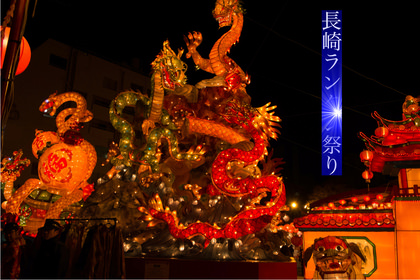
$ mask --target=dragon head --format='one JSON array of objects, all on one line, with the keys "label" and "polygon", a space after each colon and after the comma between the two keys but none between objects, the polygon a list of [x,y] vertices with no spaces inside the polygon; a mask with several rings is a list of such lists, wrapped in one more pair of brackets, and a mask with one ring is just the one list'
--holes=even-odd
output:
[{"label": "dragon head", "polygon": [[182,53],[183,55],[183,50],[178,50],[178,55],[170,48],[168,39],[163,44],[163,48],[161,52],[157,55],[155,60],[151,63],[154,71],[161,71],[162,75],[163,86],[165,89],[173,91],[178,86],[184,86],[187,80],[186,76],[187,66],[181,59]]},{"label": "dragon head", "polygon": [[233,21],[233,15],[236,14],[243,13],[244,11],[241,4],[239,0],[217,0],[216,3],[215,8],[212,12],[214,18],[218,21],[219,25],[219,29],[220,28],[227,26],[231,26]]},{"label": "dragon head", "polygon": [[419,105],[420,98],[414,98],[413,96],[409,95],[407,95],[404,102],[402,107],[403,109],[403,113],[409,115],[413,114],[411,113],[416,113],[420,110]]}]

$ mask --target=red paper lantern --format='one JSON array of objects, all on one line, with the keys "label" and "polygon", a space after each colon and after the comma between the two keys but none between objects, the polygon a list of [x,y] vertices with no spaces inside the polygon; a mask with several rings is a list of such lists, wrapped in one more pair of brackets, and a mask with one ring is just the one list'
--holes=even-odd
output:
[{"label": "red paper lantern", "polygon": [[373,157],[373,152],[368,150],[363,150],[360,154],[360,158],[362,162],[368,161],[372,161]]},{"label": "red paper lantern", "polygon": [[372,179],[373,177],[373,173],[371,171],[367,170],[365,170],[362,174],[363,179],[368,180]]},{"label": "red paper lantern", "polygon": [[375,135],[378,137],[386,137],[388,135],[389,131],[387,127],[384,127],[382,126],[375,129]]},{"label": "red paper lantern", "polygon": [[347,202],[343,199],[338,202],[342,205],[343,205]]},{"label": "red paper lantern", "polygon": [[[22,37],[20,48],[19,60],[18,63],[15,75],[19,75],[21,73],[26,69],[29,64],[31,57],[31,50],[29,44],[26,39]],[[2,69],[8,43],[10,31],[10,27],[6,27],[4,33],[4,37],[1,46],[1,67]],[[4,29],[0,26],[0,30]]]},{"label": "red paper lantern", "polygon": [[358,198],[356,197],[352,197],[351,200],[353,203],[357,203],[358,202]]},{"label": "red paper lantern", "polygon": [[377,201],[378,200],[382,200],[383,199],[383,195],[379,194],[376,196]]},{"label": "red paper lantern", "polygon": [[364,201],[368,202],[369,200],[370,202],[370,196],[365,196],[364,199]]}]

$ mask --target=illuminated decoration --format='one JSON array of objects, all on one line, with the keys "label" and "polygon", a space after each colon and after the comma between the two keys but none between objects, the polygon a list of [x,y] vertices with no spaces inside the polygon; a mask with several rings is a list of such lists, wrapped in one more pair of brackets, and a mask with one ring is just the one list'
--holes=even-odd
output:
[{"label": "illuminated decoration", "polygon": [[[358,267],[362,273],[358,279],[372,276],[374,278],[395,278],[393,235],[397,224],[393,211],[393,192],[392,188],[371,188],[367,194],[367,190],[356,190],[336,195],[311,203],[307,215],[294,219],[294,226],[303,232],[304,244],[304,250],[314,251],[312,245],[316,240],[320,240],[327,235],[337,237],[349,243],[356,243],[366,258],[365,262],[359,258],[353,260],[352,265]],[[320,271],[317,267],[317,263],[307,262],[305,272],[305,278],[321,279]],[[349,279],[350,275],[337,275],[337,279]],[[309,260],[310,256],[304,254],[304,259]],[[333,204],[333,209],[328,205]],[[324,278],[330,275],[326,274]]]},{"label": "illuminated decoration", "polygon": [[372,172],[381,172],[387,162],[402,163],[408,161],[415,161],[420,160],[420,142],[417,140],[420,139],[420,117],[419,115],[420,109],[418,105],[418,99],[411,96],[407,96],[403,104],[403,120],[397,121],[388,120],[382,117],[375,111],[371,116],[378,122],[378,128],[385,132],[377,133],[375,129],[375,134],[370,137],[366,136],[363,132],[359,132],[359,136],[365,143],[367,149],[373,153],[373,157],[369,163],[369,167]]},{"label": "illuminated decoration", "polygon": [[373,156],[373,152],[372,152],[368,150],[365,150],[361,152],[360,155],[361,160],[364,162],[368,161],[368,162],[372,161]]},{"label": "illuminated decoration", "polygon": [[[16,71],[15,75],[18,75],[22,73],[28,67],[31,57],[31,50],[29,44],[26,39],[22,37],[20,48],[19,60]],[[8,27],[7,26],[3,32],[3,27],[0,27],[0,29],[4,35],[1,46],[1,69],[3,69],[3,63],[8,43],[10,32],[10,28]]]},{"label": "illuminated decoration", "polygon": [[12,157],[6,157],[2,159],[1,164],[1,180],[3,193],[5,200],[2,204],[3,209],[6,207],[7,201],[12,196],[13,188],[13,183],[20,175],[22,170],[26,167],[30,165],[30,160],[26,159],[27,158],[22,158],[23,153],[21,149],[20,151],[14,151]]},{"label": "illuminated decoration", "polygon": [[380,188],[370,189],[370,194],[366,195],[362,193],[356,196],[346,196],[346,194],[340,194],[340,199],[334,200],[328,198],[312,204],[308,215],[294,219],[294,223],[299,230],[327,229],[332,230],[344,230],[349,229],[358,230],[375,228],[380,229],[393,229],[395,226],[395,221],[392,210],[391,194],[384,191],[387,190]]},{"label": "illuminated decoration", "polygon": [[[247,209],[247,207],[237,215],[230,220],[223,228],[205,223],[194,223],[187,226],[180,225],[175,213],[169,211],[163,211],[162,207],[157,207],[157,209],[149,209],[150,213],[154,218],[163,219],[168,223],[172,236],[179,238],[188,238],[201,233],[206,239],[205,247],[209,244],[210,240],[214,238],[238,238],[248,234],[254,233],[259,231],[269,223],[266,216],[274,216],[285,203],[286,198],[284,186],[281,178],[274,175],[263,176],[254,178],[233,178],[229,176],[227,168],[229,163],[235,161],[241,161],[243,165],[256,164],[266,153],[265,145],[266,137],[258,130],[259,122],[253,122],[261,118],[260,112],[265,112],[264,118],[268,118],[269,121],[279,121],[280,119],[267,112],[272,108],[265,110],[250,110],[245,107],[241,106],[237,102],[233,102],[227,106],[228,110],[225,115],[226,120],[241,126],[251,135],[254,140],[254,145],[253,149],[249,151],[245,151],[235,148],[228,149],[219,153],[213,164],[211,173],[213,185],[219,193],[233,197],[241,197],[248,196],[252,199],[257,198],[261,199],[260,195],[268,191],[272,199],[264,206],[258,206]],[[270,137],[276,136],[270,130],[266,130]],[[155,197],[155,201],[159,201],[159,197]],[[160,205],[161,201],[154,204]]]},{"label": "illuminated decoration", "polygon": [[[376,111],[371,115],[378,121],[378,127],[370,138],[359,132],[360,138],[365,141],[366,149],[360,153],[361,162],[367,167],[363,173],[364,179],[371,180],[373,171],[394,176],[398,174],[398,185],[389,185],[385,188],[376,188],[339,194],[310,204],[308,214],[294,220],[294,224],[300,231],[304,232],[304,244],[311,244],[314,240],[327,235],[338,236],[350,242],[356,242],[366,253],[367,262],[362,262],[362,270],[364,277],[371,277],[377,279],[414,279],[420,277],[417,267],[417,259],[406,253],[420,250],[420,245],[417,236],[420,229],[416,218],[420,213],[419,171],[420,163],[418,156],[419,146],[418,114],[419,110],[418,99],[411,96],[407,96],[403,105],[403,121],[392,121],[382,118]],[[320,271],[309,261],[305,271],[305,278],[312,278]],[[305,249],[310,245],[304,245]]]},{"label": "illuminated decoration", "polygon": [[47,149],[51,147],[51,146],[60,142],[60,138],[58,136],[56,132],[48,131],[36,130],[35,133],[35,138],[33,142],[32,143],[32,152],[34,156],[38,159],[40,154],[42,154]]},{"label": "illuminated decoration", "polygon": [[58,218],[64,209],[81,200],[88,193],[82,191],[86,187],[91,188],[87,181],[92,173],[96,162],[96,152],[93,146],[88,142],[82,138],[78,132],[81,122],[87,122],[92,118],[92,114],[86,110],[86,102],[80,94],[73,92],[68,92],[61,94],[52,94],[48,99],[44,101],[40,107],[40,111],[45,113],[49,112],[54,115],[58,107],[69,101],[75,101],[78,108],[68,108],[61,111],[56,117],[57,133],[53,132],[44,132],[36,129],[36,136],[32,145],[32,152],[39,159],[38,170],[39,179],[29,179],[11,195],[6,204],[6,212],[16,214],[29,215],[27,206],[21,206],[24,201],[32,205],[30,212],[34,213],[36,208],[45,204],[41,200],[29,202],[27,199],[35,190],[45,190],[50,194],[59,195],[41,216],[43,218]]},{"label": "illuminated decoration", "polygon": [[329,11],[324,10],[322,13],[322,99],[322,131],[321,135],[322,139],[322,175],[342,175],[342,83],[341,78],[342,74],[341,35],[342,37],[341,26],[341,10],[337,11]]},{"label": "illuminated decoration", "polygon": [[217,1],[213,12],[213,16],[218,22],[220,27],[231,26],[230,30],[217,40],[210,52],[208,59],[203,58],[196,49],[202,42],[203,38],[201,32],[193,32],[184,37],[188,50],[186,57],[188,58],[192,57],[195,63],[198,68],[210,73],[215,74],[214,78],[208,80],[204,80],[197,84],[197,87],[200,88],[220,86],[225,88],[232,93],[235,98],[249,104],[251,99],[247,93],[245,87],[250,81],[248,76],[232,59],[227,56],[232,46],[239,41],[243,26],[243,9],[239,0],[224,0],[222,1]]},{"label": "illuminated decoration", "polygon": [[343,238],[332,236],[328,236],[323,238],[319,238],[315,240],[313,245],[305,250],[303,260],[305,267],[312,256],[316,266],[316,270],[312,279],[365,279],[361,271],[361,261],[366,261],[366,258],[356,243],[349,243]]},{"label": "illuminated decoration", "polygon": [[[182,51],[173,52],[167,40],[152,64],[151,96],[135,91],[119,92],[111,102],[109,112],[111,124],[122,135],[118,143],[111,144],[105,164],[111,165],[109,171],[98,180],[94,190],[84,203],[77,216],[81,218],[98,217],[116,217],[124,232],[126,253],[134,256],[187,257],[227,260],[249,259],[254,260],[291,260],[279,250],[291,244],[291,238],[300,234],[284,212],[290,210],[285,204],[286,199],[285,188],[280,172],[282,160],[273,158],[273,150],[268,150],[270,140],[277,139],[280,118],[273,113],[276,107],[269,103],[258,108],[251,107],[250,96],[244,90],[250,79],[236,63],[227,56],[232,45],[239,39],[243,22],[243,10],[237,1],[217,1],[213,14],[221,26],[231,24],[230,30],[221,37],[212,48],[209,59],[202,58],[196,50],[202,35],[196,32],[187,36],[187,58],[191,56],[198,67],[215,75],[213,79],[201,81],[194,86],[186,84],[186,65],[181,59]],[[122,113],[128,107],[135,107],[135,117],[132,121]]]},{"label": "illuminated decoration", "polygon": [[363,179],[367,180],[366,181],[366,182],[370,182],[370,181],[373,177],[373,173],[371,171],[367,170],[365,170],[362,174]]},{"label": "illuminated decoration", "polygon": [[[186,79],[185,72],[187,68],[185,63],[179,60],[183,52],[179,51],[177,55],[171,49],[167,40],[163,44],[163,49],[152,63],[153,68],[152,83],[152,95],[150,98],[139,92],[135,92],[129,91],[120,93],[112,102],[109,110],[111,123],[122,135],[119,144],[119,149],[121,157],[117,156],[111,158],[110,161],[115,166],[122,164],[127,166],[131,166],[133,162],[144,165],[144,164],[151,165],[155,172],[157,168],[156,145],[161,138],[165,138],[171,145],[170,151],[173,157],[179,159],[198,160],[202,157],[200,153],[193,154],[189,153],[184,154],[178,151],[178,145],[173,131],[178,129],[171,119],[166,110],[163,110],[163,102],[165,91],[173,91],[179,87],[185,88]],[[121,116],[123,109],[128,106],[135,106],[138,101],[142,103],[148,109],[145,115],[146,119],[142,124],[142,131],[145,136],[149,136],[146,154],[140,153],[140,149],[134,146],[135,133],[131,124]],[[155,128],[155,122],[161,123],[164,127]],[[181,94],[188,94],[188,91]]]},{"label": "illuminated decoration", "polygon": [[51,94],[48,99],[43,102],[39,108],[40,111],[51,116],[54,116],[58,108],[63,104],[67,102],[73,101],[77,104],[77,108],[69,108],[65,109],[59,113],[56,117],[56,123],[58,136],[62,138],[62,140],[67,140],[68,138],[64,139],[64,133],[68,131],[74,130],[78,131],[81,127],[81,123],[88,122],[93,118],[93,114],[87,109],[86,101],[83,96],[75,92],[67,92],[58,95],[55,93]]},{"label": "illuminated decoration", "polygon": [[[377,121],[378,127],[373,135],[369,137],[360,131],[359,136],[365,143],[366,148],[373,152],[373,157],[368,166],[370,171],[393,175],[398,174],[398,179],[399,185],[394,187],[393,194],[394,194],[392,206],[393,206],[396,223],[393,239],[396,244],[392,260],[397,262],[397,266],[394,274],[389,278],[404,279],[410,279],[419,278],[420,275],[415,258],[406,254],[409,251],[416,251],[420,250],[420,244],[416,235],[420,229],[414,217],[417,217],[420,212],[419,174],[420,166],[419,162],[420,158],[420,109],[418,104],[419,98],[407,95],[402,106],[402,120],[394,121],[386,119],[379,115],[376,111],[372,113],[372,117]],[[377,194],[376,199],[382,198]]]}]

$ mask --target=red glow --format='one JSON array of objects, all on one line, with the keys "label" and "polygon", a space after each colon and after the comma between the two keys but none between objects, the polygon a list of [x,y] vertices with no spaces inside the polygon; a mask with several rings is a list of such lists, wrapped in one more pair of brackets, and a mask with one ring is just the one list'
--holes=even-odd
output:
[{"label": "red glow", "polygon": [[360,157],[361,161],[372,161],[373,157],[373,152],[368,150],[364,150],[360,153]]},{"label": "red glow", "polygon": [[[19,75],[21,73],[26,69],[29,64],[31,57],[31,52],[30,47],[27,41],[23,36],[22,38],[20,48],[19,60],[15,75]],[[5,33],[1,46],[1,67],[2,69],[8,43],[10,31],[10,27],[6,27],[5,29]]]},{"label": "red glow", "polygon": [[384,137],[388,136],[389,132],[388,128],[386,127],[379,127],[375,129],[375,135],[378,137]]},{"label": "red glow", "polygon": [[363,179],[368,180],[372,179],[373,177],[373,173],[371,171],[367,170],[365,170],[362,174]]}]

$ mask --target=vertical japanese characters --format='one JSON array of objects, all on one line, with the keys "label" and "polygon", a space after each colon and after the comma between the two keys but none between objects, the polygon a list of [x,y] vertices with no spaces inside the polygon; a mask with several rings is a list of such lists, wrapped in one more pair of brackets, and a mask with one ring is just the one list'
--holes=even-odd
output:
[{"label": "vertical japanese characters", "polygon": [[342,175],[342,52],[342,20],[342,10],[323,10],[322,13],[322,137],[322,175]]}]

